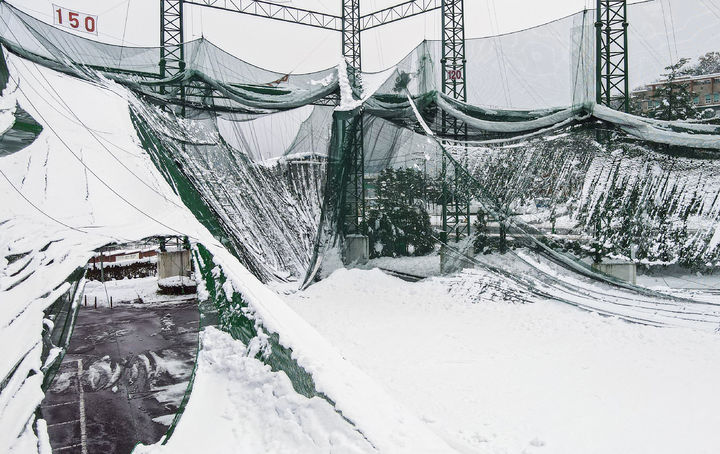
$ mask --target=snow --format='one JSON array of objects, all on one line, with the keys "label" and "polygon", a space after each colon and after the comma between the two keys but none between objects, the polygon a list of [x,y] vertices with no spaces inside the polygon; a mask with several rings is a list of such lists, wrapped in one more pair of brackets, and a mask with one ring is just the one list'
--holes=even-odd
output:
[{"label": "snow", "polygon": [[270,367],[251,357],[243,344],[234,340],[227,334],[211,327],[202,332],[202,348],[198,360],[198,375],[195,381],[192,397],[175,435],[166,444],[135,448],[137,453],[216,452],[331,453],[369,453],[375,451],[359,432],[353,430],[325,400],[315,397],[309,399],[294,392],[292,385],[285,374],[270,371]]},{"label": "snow", "polygon": [[192,279],[184,276],[173,276],[166,278],[157,280],[157,285],[164,288],[171,287],[195,286],[196,282]]},{"label": "snow", "polygon": [[324,78],[320,80],[311,80],[309,84],[314,86],[316,85],[329,86],[334,80],[334,74],[330,73],[332,74],[329,74]]},{"label": "snow", "polygon": [[465,114],[460,110],[451,105],[440,93],[436,97],[436,102],[440,108],[473,127],[484,131],[510,133],[521,133],[550,127],[559,123],[563,123],[575,118],[580,118],[580,114],[586,106],[582,105],[578,105],[533,120],[508,122],[506,121],[492,121],[482,120]]},{"label": "snow", "polygon": [[[180,300],[188,300],[188,295],[166,295],[158,293],[158,280],[156,276],[141,278],[105,281],[104,283],[99,281],[88,281],[85,288],[84,296],[87,297],[87,305],[94,305],[96,297],[98,307],[109,307],[109,298],[112,297],[114,305],[119,304],[135,304],[139,305],[165,303]],[[185,278],[188,282],[190,278]]]},{"label": "snow", "polygon": [[[716,384],[719,375],[717,334],[684,328],[657,329],[581,311],[560,301],[605,314],[642,317],[667,325],[678,319],[687,327],[715,328],[719,319],[708,304],[700,320],[681,319],[676,312],[696,309],[689,303],[632,296],[558,272],[536,256],[522,255],[512,269],[517,280],[481,269],[410,285],[376,270],[337,270],[329,279],[286,298],[291,307],[240,264],[188,211],[140,146],[127,107],[150,109],[120,86],[106,80],[83,83],[9,55],[10,73],[21,82],[11,101],[6,93],[1,105],[14,106],[15,100],[44,126],[43,132],[31,146],[1,159],[3,206],[0,218],[0,341],[4,347],[0,365],[0,377],[9,377],[0,391],[0,451],[27,452],[46,448],[46,426],[32,415],[43,397],[41,366],[43,311],[70,287],[62,281],[106,243],[138,241],[155,235],[184,234],[207,247],[227,277],[226,293],[240,292],[249,305],[248,316],[292,350],[294,360],[312,375],[317,389],[329,399],[307,398],[294,392],[287,376],[256,359],[263,336],[245,345],[210,327],[203,332],[194,391],[178,428],[168,445],[139,448],[138,452],[382,452],[393,453],[508,452],[590,453],[595,452],[711,452],[719,443]],[[103,302],[111,291],[127,302],[143,295],[155,302],[156,280],[88,284],[86,294]],[[608,119],[657,141],[717,145],[705,136],[670,133],[653,124],[612,114]],[[176,120],[192,143],[218,143],[219,134],[190,121]],[[353,98],[345,60],[338,66],[342,110],[353,110],[362,104]],[[96,385],[102,376],[116,373],[105,360],[87,370]],[[372,94],[390,73],[367,76],[363,100]],[[160,367],[175,371],[177,364],[167,357]],[[167,387],[163,397],[177,396],[178,387]],[[12,263],[5,257],[25,253],[26,257]],[[404,264],[429,269],[430,261]],[[553,120],[572,117],[568,111]],[[200,281],[200,296],[208,293]]]},{"label": "snow", "polygon": [[[7,60],[12,78],[19,80],[18,103],[45,128],[35,142],[19,152],[0,158],[0,168],[10,181],[0,180],[3,201],[0,222],[0,342],[5,346],[0,361],[0,377],[11,377],[0,394],[0,450],[28,452],[38,448],[33,413],[42,400],[42,373],[28,377],[30,371],[40,371],[43,311],[70,287],[64,280],[76,269],[85,265],[98,248],[112,242],[127,243],[158,235],[188,235],[192,243],[201,243],[209,249],[235,289],[243,295],[256,322],[270,332],[278,333],[282,345],[293,351],[293,358],[314,377],[316,388],[336,404],[334,409],[325,402],[305,402],[283,385],[282,373],[269,378],[262,364],[243,361],[236,377],[219,376],[206,367],[197,372],[196,386],[183,417],[195,422],[181,426],[171,438],[216,433],[212,440],[220,444],[263,426],[264,413],[251,414],[243,399],[204,401],[203,388],[211,392],[214,386],[225,386],[226,393],[264,392],[254,384],[262,384],[281,393],[269,401],[259,400],[253,410],[261,411],[287,404],[301,413],[304,420],[282,412],[274,421],[271,432],[258,432],[265,442],[307,436],[302,428],[315,427],[310,440],[323,446],[369,446],[354,442],[359,436],[382,451],[395,453],[452,452],[448,445],[425,427],[415,415],[396,402],[379,384],[344,359],[328,342],[236,260],[190,213],[142,149],[129,115],[129,105],[142,103],[121,87],[105,80],[87,84],[8,54]],[[247,416],[248,426],[218,422],[216,407],[226,404],[227,414]],[[224,341],[219,348],[225,353],[242,353],[244,346],[225,347]],[[29,253],[26,257],[9,264],[8,255]],[[119,292],[130,291],[122,281],[117,281]],[[308,438],[300,438],[299,446],[310,446]],[[320,421],[317,425],[301,422],[313,419]],[[100,288],[90,286],[87,291],[100,292]],[[194,130],[189,126],[186,134],[192,135]],[[202,349],[217,345],[209,342]]]},{"label": "snow", "polygon": [[[658,126],[670,124],[657,122],[614,110],[604,106],[595,104],[592,110],[595,117],[620,126],[625,132],[638,138],[652,142],[685,147],[705,149],[720,149],[720,142],[717,135],[709,134],[694,134],[673,132],[661,129]],[[688,123],[677,122],[678,126],[683,126],[688,127]]]},{"label": "snow", "polygon": [[37,419],[38,435],[38,450],[39,454],[52,454],[52,450],[49,438],[47,434],[47,422],[43,419]]},{"label": "snow", "polygon": [[659,454],[684,452],[713,453],[720,440],[718,431],[720,395],[715,392],[720,366],[715,359],[720,353],[720,337],[716,334],[677,328],[656,328],[623,322],[537,298],[530,304],[504,303],[494,299],[476,299],[471,287],[452,292],[453,278],[436,278],[410,284],[376,270],[338,270],[328,279],[298,293],[285,297],[292,307],[334,344],[346,358],[386,386],[387,391],[416,413],[430,429],[447,440],[454,440],[470,453],[593,453],[626,452]]},{"label": "snow", "polygon": [[340,91],[340,105],[335,109],[338,111],[351,111],[361,106],[363,101],[358,100],[353,97],[353,91],[348,76],[347,69],[348,65],[347,61],[343,58],[338,65],[338,75]]},{"label": "snow", "polygon": [[362,73],[361,78],[361,98],[356,100],[353,96],[353,90],[350,83],[348,75],[348,63],[344,57],[339,63],[337,68],[341,99],[340,104],[335,110],[338,111],[351,111],[361,106],[373,96],[383,85],[387,80],[395,74],[395,68],[391,68],[375,73]]},{"label": "snow", "polygon": [[638,284],[649,288],[660,289],[693,289],[716,290],[720,290],[720,275],[704,275],[699,273],[695,274],[679,273],[669,275],[665,274],[637,275],[637,280]]},{"label": "snow", "polygon": [[12,82],[8,82],[7,86],[2,91],[0,98],[0,137],[13,126],[15,121],[15,114],[17,106],[17,100],[16,87]]},{"label": "snow", "polygon": [[389,257],[381,257],[369,260],[366,266],[362,268],[379,268],[409,274],[420,277],[426,277],[440,274],[440,254],[431,254],[431,255],[412,257],[399,257],[395,258]]}]

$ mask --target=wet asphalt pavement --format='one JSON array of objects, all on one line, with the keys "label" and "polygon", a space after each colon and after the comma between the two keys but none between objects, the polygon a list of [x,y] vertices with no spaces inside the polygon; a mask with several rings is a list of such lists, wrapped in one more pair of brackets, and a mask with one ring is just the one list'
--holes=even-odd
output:
[{"label": "wet asphalt pavement", "polygon": [[47,421],[50,440],[54,453],[83,453],[83,444],[87,453],[127,454],[139,442],[146,444],[155,443],[164,435],[186,391],[197,354],[199,312],[195,299],[144,307],[116,305],[113,309],[81,307],[68,351],[41,407],[43,416]]}]

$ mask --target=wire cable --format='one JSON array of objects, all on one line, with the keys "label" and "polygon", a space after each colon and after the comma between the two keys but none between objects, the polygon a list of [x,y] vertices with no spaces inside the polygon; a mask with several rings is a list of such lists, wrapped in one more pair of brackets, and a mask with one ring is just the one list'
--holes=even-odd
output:
[{"label": "wire cable", "polygon": [[663,23],[665,30],[665,34],[670,60],[670,65],[673,65],[675,61],[672,54],[672,48],[670,42],[670,34],[668,29],[667,20],[664,4],[664,0],[660,0],[661,10],[663,18]]},{"label": "wire cable", "polygon": [[120,67],[122,60],[123,52],[125,45],[125,39],[127,28],[129,13],[130,1],[128,0],[127,2],[127,6],[126,10],[122,36],[121,43],[121,47],[119,56],[118,60],[118,64]]},{"label": "wire cable", "polygon": [[40,112],[22,88],[17,80],[14,79],[12,75],[9,76],[14,82],[18,84],[18,88],[30,105],[49,129],[50,129],[62,144],[78,161],[84,167],[104,186],[122,201],[142,215],[155,222],[163,227],[176,233],[197,240],[197,238],[187,235],[183,232],[168,225],[154,217],[135,205],[117,191],[100,177],[97,173],[81,160],[67,143]]},{"label": "wire cable", "polygon": [[90,232],[85,231],[81,229],[70,225],[63,222],[49,214],[43,210],[29,199],[16,187],[5,173],[0,168],[0,173],[8,183],[24,200],[36,210],[42,214],[46,217],[59,224],[69,229],[85,234],[90,234]]},{"label": "wire cable", "polygon": [[[98,143],[104,149],[124,168],[142,184],[167,202],[179,208],[184,209],[185,207],[168,198],[163,194],[159,193],[156,189],[152,187],[130,169],[113,153],[101,141],[95,134],[93,129],[88,127],[74,112],[54,87],[47,79],[42,72],[38,70],[38,73],[46,84],[39,83],[38,86],[49,87],[52,91],[57,99],[77,121],[83,128],[85,128]],[[19,59],[26,69],[30,69],[23,59]],[[17,42],[17,37],[8,26],[8,29]],[[115,147],[132,154],[132,153],[116,145]],[[4,18],[0,18],[7,27],[8,25]],[[19,19],[28,27],[30,26],[21,18]],[[69,55],[63,54],[66,58],[70,59]],[[37,78],[33,75],[36,81],[40,82]]]}]

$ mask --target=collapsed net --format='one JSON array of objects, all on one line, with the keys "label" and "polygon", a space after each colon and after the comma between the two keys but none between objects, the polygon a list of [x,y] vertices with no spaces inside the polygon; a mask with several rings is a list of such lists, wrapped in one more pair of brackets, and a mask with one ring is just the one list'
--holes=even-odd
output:
[{"label": "collapsed net", "polygon": [[[160,49],[111,46],[81,38],[48,25],[2,2],[0,6],[0,40],[8,51],[57,70],[103,84],[120,83],[132,93],[132,114],[139,136],[155,162],[195,215],[261,280],[313,278],[342,247],[345,222],[353,217],[370,239],[370,256],[436,254],[439,242],[460,261],[475,253],[515,243],[536,247],[553,260],[589,276],[596,276],[585,263],[594,253],[658,263],[715,264],[719,240],[712,229],[718,215],[716,153],[720,128],[709,122],[659,120],[618,112],[595,104],[595,12],[585,11],[539,27],[504,35],[466,40],[468,101],[463,103],[441,93],[441,42],[425,40],[393,68],[377,74],[363,74],[360,86],[351,87],[345,66],[307,74],[282,74],[250,65],[202,39],[184,44],[185,70],[164,78],[159,68]],[[720,22],[699,6],[672,1],[672,18],[654,1],[629,6],[630,86],[635,87],[661,79],[665,67],[681,57],[698,58],[713,50],[713,34]],[[349,168],[362,144],[365,212],[349,204],[346,189],[355,175]],[[467,133],[462,141],[445,135],[447,121],[459,121]],[[399,189],[405,199],[399,204],[390,194]],[[400,206],[400,219],[387,215]],[[671,239],[682,247],[669,248]]]}]

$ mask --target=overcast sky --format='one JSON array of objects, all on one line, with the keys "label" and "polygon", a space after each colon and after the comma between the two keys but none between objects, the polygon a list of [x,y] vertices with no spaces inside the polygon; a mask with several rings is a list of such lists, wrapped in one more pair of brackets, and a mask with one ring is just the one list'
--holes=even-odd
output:
[{"label": "overcast sky", "polygon": [[[339,33],[229,13],[187,5],[185,26],[186,40],[203,35],[224,49],[256,65],[281,72],[308,72],[336,65],[340,52],[340,37]],[[53,3],[71,9],[98,16],[98,36],[93,38],[116,44],[124,42],[129,45],[157,46],[159,42],[159,0],[10,0],[10,3],[47,22],[52,22]],[[544,23],[579,11],[594,4],[593,0],[466,0],[466,36],[470,38],[514,31]],[[363,33],[363,70],[374,71],[388,67],[399,60],[422,40],[439,38],[440,24],[440,12],[432,12],[391,25]],[[341,0],[293,0],[290,5],[340,15]],[[362,14],[399,3],[403,0],[362,0]]]}]

